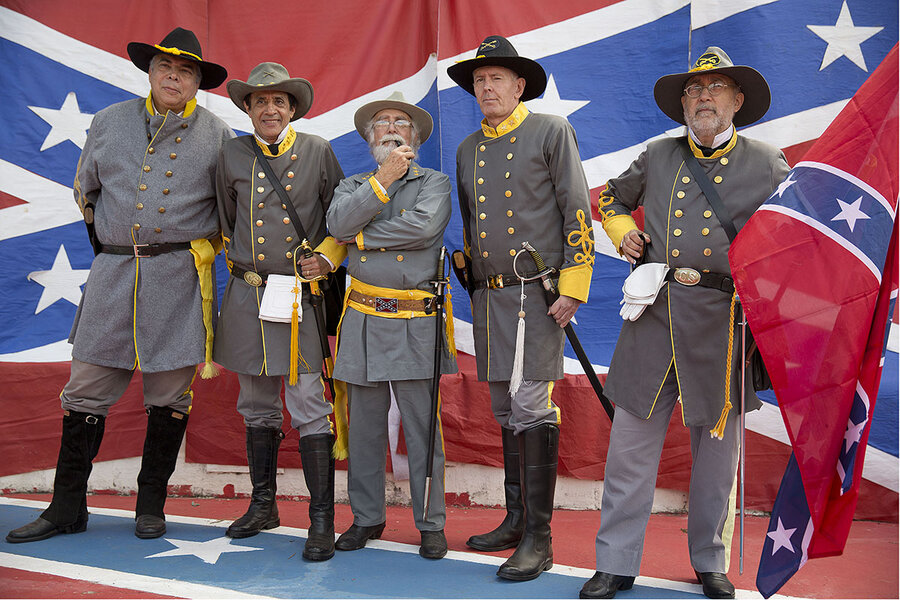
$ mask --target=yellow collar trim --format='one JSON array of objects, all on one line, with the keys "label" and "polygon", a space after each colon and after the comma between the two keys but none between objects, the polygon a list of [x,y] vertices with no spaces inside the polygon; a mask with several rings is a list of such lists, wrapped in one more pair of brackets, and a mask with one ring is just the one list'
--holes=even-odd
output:
[{"label": "yellow collar trim", "polygon": [[165,53],[176,56],[184,55],[192,58],[202,63],[202,58],[195,54],[187,51],[181,50],[175,47],[165,47],[158,45],[154,45],[155,48]]},{"label": "yellow collar trim", "polygon": [[[181,116],[184,118],[188,118],[196,108],[197,103],[196,98],[191,98],[186,104]],[[152,116],[159,114],[155,106],[152,101],[152,92],[150,92],[145,102],[145,107],[148,113]]]},{"label": "yellow collar trim", "polygon": [[499,137],[510,132],[519,126],[530,113],[524,103],[520,102],[510,116],[508,117],[495,128],[488,125],[486,118],[482,120],[481,126],[483,132],[486,137],[493,138]]},{"label": "yellow collar trim", "polygon": [[698,159],[712,160],[717,159],[731,151],[735,146],[737,139],[736,129],[732,132],[732,136],[727,145],[717,150],[710,156],[704,156],[702,152],[690,136],[688,134],[688,141],[691,149],[695,157]]},{"label": "yellow collar trim", "polygon": [[296,132],[289,124],[287,133],[285,137],[279,145],[277,154],[272,154],[267,145],[263,143],[255,136],[254,137],[255,142],[260,146],[265,156],[279,156],[292,147],[296,139]]}]

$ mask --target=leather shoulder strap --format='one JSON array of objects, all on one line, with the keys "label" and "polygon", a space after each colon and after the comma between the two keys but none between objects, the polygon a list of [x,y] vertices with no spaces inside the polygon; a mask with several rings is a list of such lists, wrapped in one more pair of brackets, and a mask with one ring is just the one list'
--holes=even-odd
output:
[{"label": "leather shoulder strap", "polygon": [[299,237],[299,241],[307,240],[312,243],[308,238],[306,231],[292,202],[280,181],[275,175],[269,163],[255,139],[252,135],[248,136],[250,143],[256,154],[257,160],[282,202],[285,206],[294,227]]}]

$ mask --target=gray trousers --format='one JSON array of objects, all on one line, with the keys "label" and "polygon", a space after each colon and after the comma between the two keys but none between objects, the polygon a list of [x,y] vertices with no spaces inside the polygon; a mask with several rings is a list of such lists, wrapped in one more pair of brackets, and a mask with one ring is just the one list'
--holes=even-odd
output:
[{"label": "gray trousers", "polygon": [[[660,456],[668,426],[679,393],[673,372],[665,382],[649,419],[639,418],[621,409],[616,410],[610,436],[601,508],[601,523],[596,539],[596,570],[623,576],[638,576],[647,524],[651,512]],[[733,408],[727,421],[723,440],[711,438],[709,432],[712,426],[689,427],[692,461],[689,494],[688,543],[692,567],[699,572],[727,573],[734,509],[729,500],[734,486],[739,452],[739,416]]]},{"label": "gray trousers", "polygon": [[238,374],[240,390],[237,402],[237,410],[244,418],[244,422],[247,427],[281,428],[283,423],[282,402],[280,396],[283,377],[285,389],[284,405],[291,416],[291,426],[299,432],[300,437],[325,433],[333,433],[331,422],[328,417],[333,411],[332,404],[324,399],[324,385],[320,373],[298,374],[297,385],[288,385],[287,376],[259,376]]},{"label": "gray trousers", "polygon": [[349,450],[348,491],[355,524],[359,526],[373,526],[385,522],[385,474],[388,443],[388,415],[392,386],[399,410],[408,454],[412,506],[415,525],[420,531],[436,531],[444,528],[446,518],[444,495],[444,453],[441,423],[438,419],[437,426],[428,519],[423,516],[428,442],[431,414],[431,379],[374,383],[373,387],[348,384],[349,418]]},{"label": "gray trousers", "polygon": [[[60,395],[62,410],[71,410],[98,415],[106,416],[110,408],[119,400],[126,390],[134,374],[134,370],[102,366],[83,362],[73,358],[71,363],[70,378]],[[142,373],[144,406],[168,407],[188,415],[192,402],[192,394],[191,385],[196,374],[197,367],[193,365],[174,370],[152,373]]]},{"label": "gray trousers", "polygon": [[551,400],[553,381],[523,381],[514,398],[509,395],[509,381],[504,382],[489,382],[489,388],[492,412],[501,427],[512,430],[518,433],[544,423],[560,425],[560,410]]}]

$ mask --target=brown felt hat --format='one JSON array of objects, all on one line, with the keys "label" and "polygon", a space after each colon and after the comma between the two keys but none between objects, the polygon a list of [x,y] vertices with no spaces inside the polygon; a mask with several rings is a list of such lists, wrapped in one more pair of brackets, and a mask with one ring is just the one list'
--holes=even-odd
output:
[{"label": "brown felt hat", "polygon": [[247,112],[244,102],[245,98],[253,92],[272,91],[280,91],[291,95],[296,101],[295,111],[291,121],[299,119],[305,115],[310,109],[313,101],[313,88],[309,81],[299,77],[291,78],[286,68],[282,64],[271,62],[263,62],[252,69],[246,82],[236,79],[228,81],[226,89],[230,98],[234,104],[244,112]]}]

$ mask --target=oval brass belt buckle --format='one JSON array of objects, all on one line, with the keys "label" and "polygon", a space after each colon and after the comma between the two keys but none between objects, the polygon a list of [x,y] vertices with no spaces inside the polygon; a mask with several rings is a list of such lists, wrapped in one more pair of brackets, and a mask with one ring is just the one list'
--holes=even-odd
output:
[{"label": "oval brass belt buckle", "polygon": [[692,286],[697,285],[700,281],[701,275],[697,270],[690,268],[676,268],[674,274],[674,279],[679,283],[686,286]]},{"label": "oval brass belt buckle", "polygon": [[262,280],[261,276],[257,273],[252,271],[246,271],[243,276],[244,281],[249,285],[254,287],[258,287],[262,284]]}]

